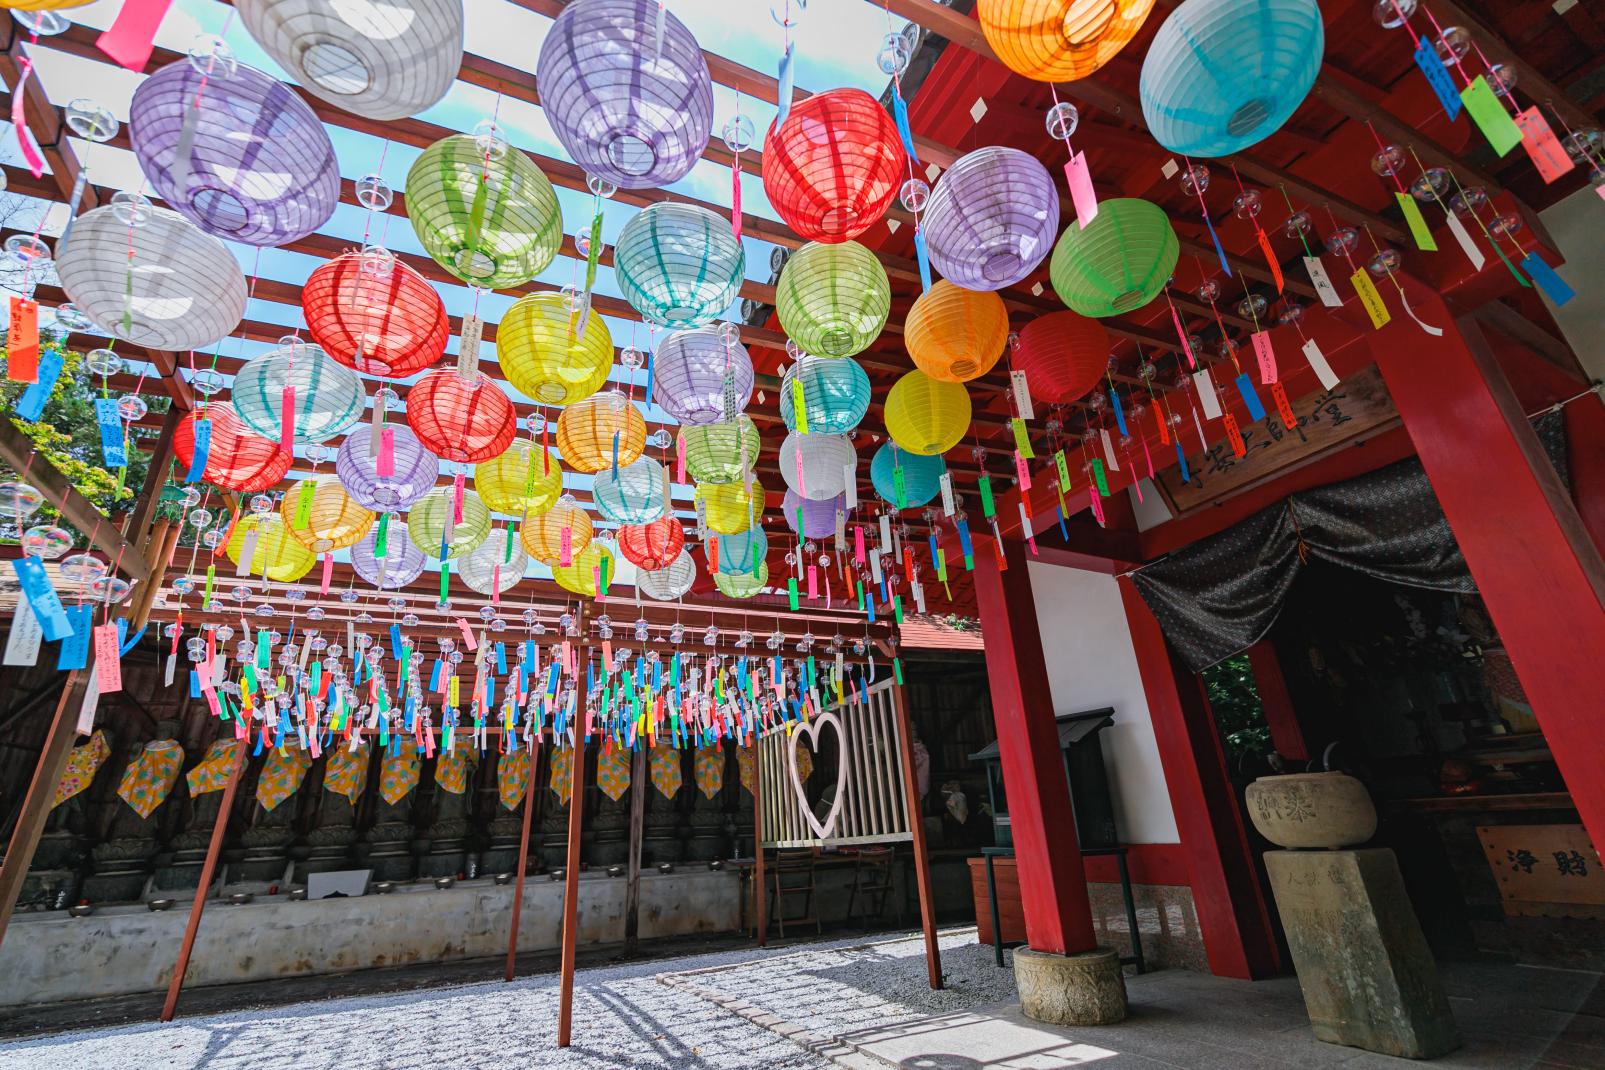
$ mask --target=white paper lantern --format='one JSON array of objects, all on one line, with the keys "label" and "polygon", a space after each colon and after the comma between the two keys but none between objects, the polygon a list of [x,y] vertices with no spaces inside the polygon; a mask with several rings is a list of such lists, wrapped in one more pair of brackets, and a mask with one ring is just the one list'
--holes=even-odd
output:
[{"label": "white paper lantern", "polygon": [[690,590],[695,580],[697,567],[688,550],[682,549],[678,557],[665,568],[653,571],[637,571],[636,576],[637,587],[641,594],[659,601],[672,601],[680,598]]},{"label": "white paper lantern", "polygon": [[[780,473],[790,489],[808,500],[822,500],[836,497],[845,490],[848,470],[856,467],[856,451],[846,435],[823,435],[792,432],[785,439],[780,450]],[[799,456],[801,473],[799,478]]]},{"label": "white paper lantern", "polygon": [[494,588],[497,594],[505,593],[517,584],[524,575],[529,558],[517,534],[510,526],[495,532],[481,544],[455,564],[454,568],[465,584],[478,593],[489,596]]},{"label": "white paper lantern", "polygon": [[403,118],[427,109],[445,97],[460,69],[463,54],[464,16],[462,0],[237,0],[236,7],[252,38],[312,95],[357,115],[382,121]]},{"label": "white paper lantern", "polygon": [[234,332],[245,312],[247,291],[243,270],[225,244],[171,210],[152,207],[145,221],[131,228],[110,204],[79,215],[55,259],[56,273],[71,302],[102,330],[122,340],[159,350],[180,351],[205,348]]}]

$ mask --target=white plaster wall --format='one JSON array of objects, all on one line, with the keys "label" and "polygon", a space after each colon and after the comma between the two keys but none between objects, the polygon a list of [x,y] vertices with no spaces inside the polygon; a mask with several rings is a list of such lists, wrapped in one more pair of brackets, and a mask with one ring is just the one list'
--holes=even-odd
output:
[{"label": "white plaster wall", "polygon": [[1179,837],[1166,786],[1153,729],[1116,579],[1110,575],[1035,562],[1028,565],[1055,713],[1061,714],[1113,706],[1116,722],[1101,733],[1118,827],[1123,843],[1178,843]]},{"label": "white plaster wall", "polygon": [[1599,225],[1605,210],[1598,193],[1590,186],[1586,186],[1541,213],[1541,217],[1553,235],[1564,260],[1558,271],[1578,294],[1564,306],[1557,307],[1545,300],[1590,378],[1605,377],[1605,354],[1596,343],[1605,327],[1605,256],[1605,244],[1599,241]]}]

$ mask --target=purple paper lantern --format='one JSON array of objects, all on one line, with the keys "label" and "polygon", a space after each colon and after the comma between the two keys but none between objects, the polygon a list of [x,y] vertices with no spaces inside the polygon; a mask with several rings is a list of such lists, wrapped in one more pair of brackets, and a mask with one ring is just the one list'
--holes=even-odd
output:
[{"label": "purple paper lantern", "polygon": [[798,509],[801,508],[803,529],[800,535],[810,539],[823,539],[832,537],[835,532],[836,513],[845,510],[845,493],[832,498],[816,500],[803,499],[789,488],[785,495],[783,505],[787,526],[796,533]]},{"label": "purple paper lantern", "polygon": [[711,78],[701,48],[684,24],[656,0],[574,0],[559,13],[542,46],[537,67],[542,107],[561,145],[584,171],[625,188],[649,188],[670,184],[688,173],[707,145],[713,117]]},{"label": "purple paper lantern", "polygon": [[717,326],[671,333],[658,348],[653,358],[652,400],[682,424],[704,425],[731,420],[749,403],[754,384],[754,370],[749,353],[737,340],[725,340]]},{"label": "purple paper lantern", "polygon": [[371,446],[373,431],[371,425],[364,424],[352,430],[343,441],[336,455],[336,475],[350,497],[365,508],[378,512],[403,512],[434,488],[439,474],[439,459],[427,450],[408,426],[402,423],[387,423],[384,429],[391,434],[392,454],[388,475],[380,476],[378,470],[380,458]]},{"label": "purple paper lantern", "polygon": [[391,515],[383,519],[386,527],[386,556],[380,559],[375,553],[380,525],[375,525],[350,551],[353,569],[366,581],[381,589],[397,589],[409,584],[421,574],[426,562],[426,555],[417,548],[408,536],[406,524],[397,516]]},{"label": "purple paper lantern", "polygon": [[932,264],[949,281],[968,290],[995,291],[1022,281],[1052,251],[1060,218],[1058,194],[1048,170],[1032,156],[1012,148],[995,146],[978,149],[957,160],[936,184],[923,219],[923,230]]},{"label": "purple paper lantern", "polygon": [[[311,235],[330,218],[339,199],[340,179],[334,147],[322,123],[294,89],[256,69],[242,65],[227,70],[220,62],[207,77],[185,58],[162,68],[145,80],[133,93],[129,121],[131,145],[154,193],[209,234],[261,247],[282,245]],[[180,159],[180,147],[188,144],[187,158]]]}]

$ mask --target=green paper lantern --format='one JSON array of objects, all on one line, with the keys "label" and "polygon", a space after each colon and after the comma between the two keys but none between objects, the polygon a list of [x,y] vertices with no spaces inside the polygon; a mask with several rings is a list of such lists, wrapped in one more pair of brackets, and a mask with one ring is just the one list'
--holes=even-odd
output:
[{"label": "green paper lantern", "polygon": [[[751,418],[742,413],[733,421],[696,426],[682,426],[679,435],[686,457],[686,471],[695,483],[724,484],[738,482],[757,462],[761,448],[761,437]],[[744,444],[746,464],[742,464]]]},{"label": "green paper lantern", "polygon": [[809,243],[798,250],[785,264],[776,287],[776,309],[782,328],[805,352],[824,357],[847,357],[863,351],[880,335],[889,314],[891,294],[887,272],[872,252],[854,240],[835,244]]},{"label": "green paper lantern", "polygon": [[467,284],[496,289],[528,282],[554,261],[564,235],[561,209],[551,183],[527,155],[499,140],[490,141],[488,157],[484,140],[468,135],[452,135],[433,144],[422,152],[409,171],[405,187],[407,214],[423,248],[450,273]]},{"label": "green paper lantern", "polygon": [[[419,550],[432,559],[441,560],[445,528],[453,514],[454,487],[442,486],[426,495],[412,506],[406,521],[407,536]],[[461,522],[453,525],[451,541],[444,548],[444,559],[460,558],[472,552],[489,537],[493,524],[490,511],[473,491],[464,491]]]},{"label": "green paper lantern", "polygon": [[1088,227],[1068,226],[1055,247],[1049,266],[1050,278],[1060,298],[1074,311],[1087,317],[1108,317],[1129,313],[1148,304],[1161,292],[1179,257],[1179,242],[1166,214],[1160,207],[1142,199],[1118,198],[1100,202],[1098,215]]},{"label": "green paper lantern", "polygon": [[750,598],[760,593],[768,584],[768,563],[761,563],[755,572],[734,575],[716,571],[712,577],[716,586],[720,592],[728,597],[740,599]]}]

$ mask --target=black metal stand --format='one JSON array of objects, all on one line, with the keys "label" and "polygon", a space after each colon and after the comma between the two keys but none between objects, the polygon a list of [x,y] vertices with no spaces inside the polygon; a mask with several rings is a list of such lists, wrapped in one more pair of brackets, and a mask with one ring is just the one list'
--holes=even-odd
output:
[{"label": "black metal stand", "polygon": [[[1084,848],[1080,852],[1083,857],[1114,856],[1117,862],[1133,954],[1120,958],[1122,965],[1134,965],[1138,974],[1144,973],[1146,968],[1127,861],[1127,848],[1122,847]],[[982,849],[985,867],[996,966],[1002,967],[1004,963],[1001,925],[995,884],[994,859],[1001,857],[1014,858],[1014,848],[987,847]]]}]

